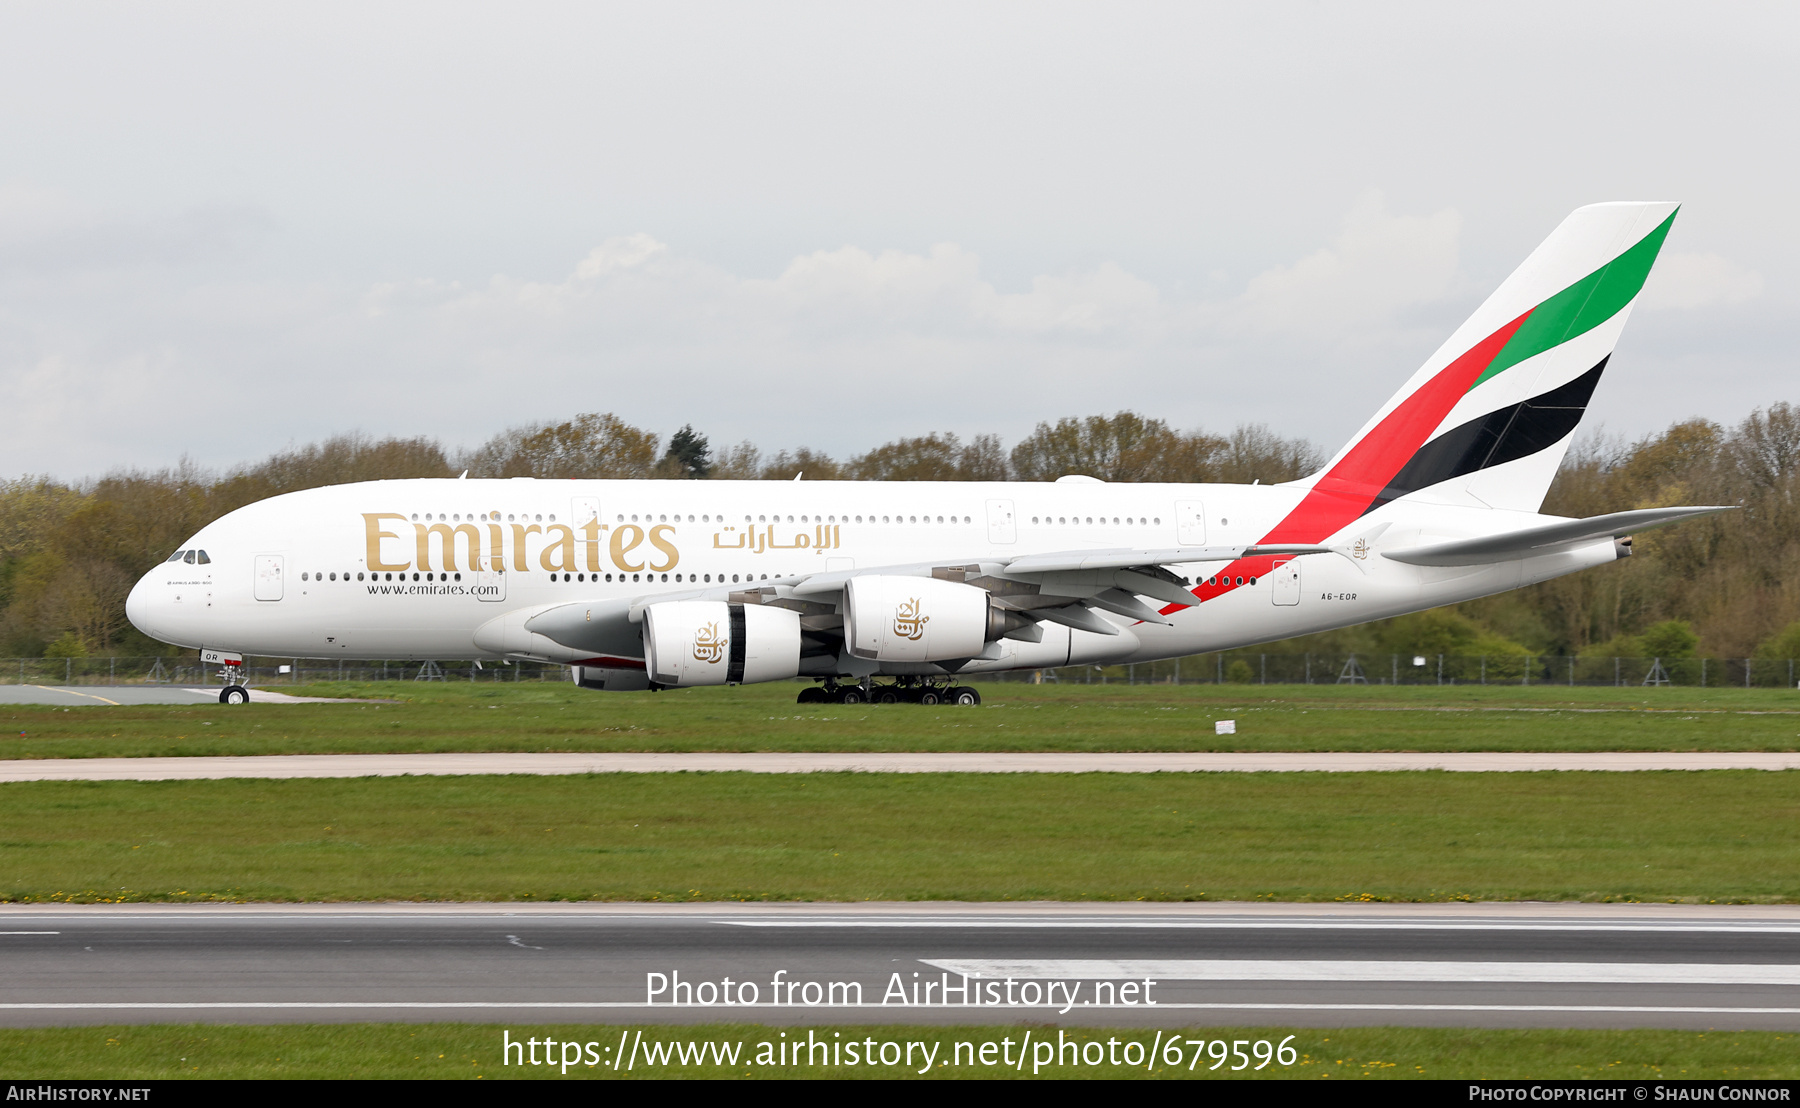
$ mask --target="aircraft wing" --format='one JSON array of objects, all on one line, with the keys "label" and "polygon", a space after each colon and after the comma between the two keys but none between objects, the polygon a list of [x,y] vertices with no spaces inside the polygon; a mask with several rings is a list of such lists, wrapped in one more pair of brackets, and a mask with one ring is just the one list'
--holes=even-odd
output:
[{"label": "aircraft wing", "polygon": [[801,611],[809,632],[830,639],[842,622],[836,611],[838,597],[852,578],[871,575],[934,577],[987,589],[999,607],[1018,614],[1023,625],[1008,634],[1032,642],[1042,636],[1035,623],[1047,621],[1099,634],[1119,635],[1119,626],[1101,617],[1096,609],[1144,622],[1167,624],[1170,620],[1137,598],[1149,597],[1167,604],[1190,606],[1197,602],[1186,581],[1165,566],[1230,561],[1245,557],[1329,553],[1331,548],[1309,545],[1253,546],[1085,549],[976,560],[925,562],[816,573],[776,580],[633,597],[573,601],[547,608],[527,618],[525,628],[569,648],[607,656],[627,656],[636,644],[644,605],[673,600],[709,600],[777,605]]},{"label": "aircraft wing", "polygon": [[1412,565],[1439,567],[1479,565],[1527,558],[1604,540],[1620,538],[1640,531],[1735,509],[1731,506],[1700,506],[1633,510],[1583,519],[1574,519],[1495,535],[1383,552],[1385,558]]},{"label": "aircraft wing", "polygon": [[1073,551],[1021,556],[1005,563],[1009,573],[1035,573],[1125,568],[1236,560],[1240,558],[1275,555],[1297,555],[1333,552],[1326,546],[1272,544],[1228,547],[1124,548],[1087,551]]}]

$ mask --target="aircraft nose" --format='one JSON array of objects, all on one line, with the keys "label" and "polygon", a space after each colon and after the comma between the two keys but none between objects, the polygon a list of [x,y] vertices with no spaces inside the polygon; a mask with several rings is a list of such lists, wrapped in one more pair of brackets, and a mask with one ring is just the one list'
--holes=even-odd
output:
[{"label": "aircraft nose", "polygon": [[161,634],[156,616],[166,608],[166,602],[159,603],[163,598],[159,595],[162,590],[160,583],[151,581],[159,570],[152,570],[141,578],[131,590],[126,601],[126,614],[130,623],[140,631],[151,638],[166,641],[165,635]]}]

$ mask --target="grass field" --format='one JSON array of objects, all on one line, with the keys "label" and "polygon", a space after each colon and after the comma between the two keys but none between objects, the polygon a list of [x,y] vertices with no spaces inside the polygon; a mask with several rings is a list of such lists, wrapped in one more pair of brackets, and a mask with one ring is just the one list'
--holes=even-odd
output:
[{"label": "grass field", "polygon": [[[239,754],[491,751],[1314,751],[1531,751],[1800,750],[1800,694],[1789,690],[1593,688],[1550,686],[1349,687],[1345,686],[1076,686],[986,685],[981,708],[796,706],[794,684],[627,694],[594,693],[559,683],[395,683],[300,687],[292,692],[386,699],[384,703],[59,708],[0,705],[0,758]],[[1212,724],[1222,717],[1239,721],[1236,736],[1214,736]]]},{"label": "grass field", "polygon": [[[980,1044],[1000,1044],[988,1056],[1016,1060],[1028,1033],[1034,1044],[1058,1037],[1055,1027],[837,1026],[812,1030],[815,1037],[835,1042],[858,1040],[897,1044],[889,1057],[898,1057],[907,1042],[918,1043],[912,1066],[780,1065],[780,1043],[807,1036],[806,1028],[727,1024],[682,1027],[574,1025],[510,1028],[511,1038],[550,1038],[560,1043],[593,1043],[600,1058],[628,1043],[638,1061],[628,1069],[576,1064],[563,1073],[560,1066],[501,1064],[502,1026],[457,1024],[269,1025],[265,1026],[158,1025],[0,1031],[0,1079],[440,1078],[455,1079],[906,1077],[962,1078],[1031,1077],[1037,1050],[1020,1071],[1003,1064],[980,1065]],[[1286,1078],[1319,1079],[1495,1078],[1651,1080],[1660,1079],[1792,1079],[1800,1076],[1799,1035],[1767,1032],[1410,1029],[1377,1027],[1318,1030],[1272,1027],[1210,1028],[1162,1035],[1140,1029],[1068,1028],[1059,1043],[1065,1064],[1040,1067],[1040,1078]],[[1279,1043],[1292,1034],[1293,1064],[1232,1072],[1230,1055],[1217,1071],[1210,1051],[1203,1051],[1196,1065],[1188,1039]],[[695,1043],[737,1044],[739,1064],[643,1063],[645,1044],[674,1060],[676,1047]],[[1172,1034],[1179,1036],[1183,1060],[1122,1064],[1126,1056],[1144,1059]],[[1076,1065],[1072,1041],[1097,1058],[1102,1045],[1121,1064]],[[772,1064],[755,1064],[765,1045],[774,1052]]]},{"label": "grass field", "polygon": [[1792,902],[1800,899],[1800,772],[1721,771],[1636,773],[1128,774],[1053,775],[699,774],[137,782],[28,782],[0,785],[0,900],[73,900],[845,900],[1609,900]]}]

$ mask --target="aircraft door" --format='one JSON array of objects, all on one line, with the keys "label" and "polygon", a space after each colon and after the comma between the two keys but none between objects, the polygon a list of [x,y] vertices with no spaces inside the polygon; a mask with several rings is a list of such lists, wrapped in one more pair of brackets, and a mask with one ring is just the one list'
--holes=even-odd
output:
[{"label": "aircraft door", "polygon": [[1206,522],[1203,502],[1190,500],[1182,500],[1175,503],[1177,527],[1177,542],[1182,546],[1204,546],[1206,542]]},{"label": "aircraft door", "polygon": [[1016,542],[1016,520],[1013,500],[987,500],[986,509],[988,532],[988,541],[992,544],[1011,544]]},{"label": "aircraft door", "polygon": [[1298,605],[1301,593],[1300,563],[1298,559],[1291,559],[1275,566],[1269,576],[1273,604],[1287,606]]},{"label": "aircraft door", "polygon": [[283,555],[257,555],[254,559],[254,598],[259,601],[278,601],[282,599],[284,591],[283,574]]},{"label": "aircraft door", "polygon": [[590,522],[600,519],[600,503],[597,497],[574,497],[571,501],[571,511],[570,515],[572,526],[578,531]]}]

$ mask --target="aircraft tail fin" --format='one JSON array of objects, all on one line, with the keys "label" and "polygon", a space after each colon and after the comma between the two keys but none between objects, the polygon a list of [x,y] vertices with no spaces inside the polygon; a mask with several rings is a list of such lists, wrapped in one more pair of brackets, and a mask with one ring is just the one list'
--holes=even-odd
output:
[{"label": "aircraft tail fin", "polygon": [[1538,510],[1679,208],[1669,202],[1616,202],[1577,208],[1521,265],[1318,474],[1299,483],[1336,503],[1340,526],[1401,497],[1528,511]]}]

